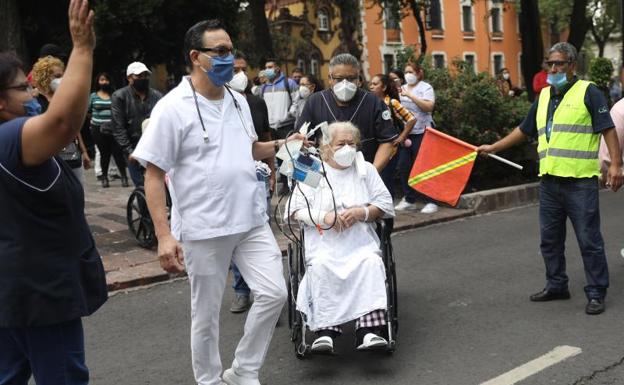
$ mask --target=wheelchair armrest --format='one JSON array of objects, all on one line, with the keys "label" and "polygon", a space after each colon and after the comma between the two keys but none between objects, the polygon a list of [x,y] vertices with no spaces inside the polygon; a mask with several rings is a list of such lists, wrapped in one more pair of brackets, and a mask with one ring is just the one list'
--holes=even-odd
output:
[{"label": "wheelchair armrest", "polygon": [[394,218],[387,218],[385,219],[380,219],[376,221],[376,231],[379,238],[382,239],[389,240],[394,226]]}]

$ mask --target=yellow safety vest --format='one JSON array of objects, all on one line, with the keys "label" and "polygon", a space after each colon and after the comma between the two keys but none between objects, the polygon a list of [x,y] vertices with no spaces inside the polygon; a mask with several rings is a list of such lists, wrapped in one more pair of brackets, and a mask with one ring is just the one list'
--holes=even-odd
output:
[{"label": "yellow safety vest", "polygon": [[548,175],[564,177],[585,178],[601,175],[598,156],[600,141],[600,133],[594,133],[592,125],[592,118],[584,102],[585,94],[590,82],[578,79],[575,84],[567,91],[554,113],[549,142],[546,138],[546,129],[551,91],[551,87],[542,88],[539,98],[536,119],[538,134],[538,153],[540,161],[539,176]]}]

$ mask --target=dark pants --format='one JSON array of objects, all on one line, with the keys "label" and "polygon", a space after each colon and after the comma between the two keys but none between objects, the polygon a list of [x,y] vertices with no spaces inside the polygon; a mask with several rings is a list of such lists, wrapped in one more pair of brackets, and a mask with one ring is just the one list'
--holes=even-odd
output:
[{"label": "dark pants", "polygon": [[408,137],[412,143],[410,147],[399,146],[398,155],[399,156],[398,163],[399,175],[404,194],[405,200],[409,203],[414,203],[418,200],[427,202],[432,202],[432,200],[424,195],[419,193],[408,185],[409,176],[421,145],[424,134],[422,134],[410,134]]},{"label": "dark pants", "polygon": [[126,178],[126,160],[121,149],[117,144],[112,134],[102,133],[99,126],[91,125],[91,132],[94,140],[100,152],[101,157],[100,163],[103,177],[107,179],[111,155],[114,157],[120,176]]},{"label": "dark pants", "polygon": [[570,218],[577,238],[583,261],[587,283],[584,289],[588,299],[597,298],[603,298],[609,285],[608,268],[604,248],[604,244],[600,229],[599,194],[597,178],[568,178],[552,177],[547,175],[542,178],[540,185],[540,214],[541,252],[545,262],[547,283],[546,289],[554,291],[565,291],[568,287],[568,281],[565,258],[566,220]]},{"label": "dark pants", "polygon": [[392,157],[386,166],[382,171],[380,175],[384,183],[390,194],[394,199],[395,193],[394,188],[396,183],[397,168],[399,157],[398,152],[401,149],[398,149],[396,154]]},{"label": "dark pants", "polygon": [[[288,125],[277,129],[272,132],[273,139],[285,139],[292,130],[294,130],[294,124],[292,125]],[[281,182],[283,187],[281,188],[287,188],[287,177],[284,175],[279,173],[279,168],[282,163],[282,159],[277,159],[277,164],[276,171],[279,176],[279,182]]]},{"label": "dark pants", "polygon": [[85,361],[84,340],[81,320],[77,319],[72,321],[41,327],[9,328],[0,328],[0,385],[26,385],[32,374],[37,385],[86,385],[89,381],[89,374]]}]

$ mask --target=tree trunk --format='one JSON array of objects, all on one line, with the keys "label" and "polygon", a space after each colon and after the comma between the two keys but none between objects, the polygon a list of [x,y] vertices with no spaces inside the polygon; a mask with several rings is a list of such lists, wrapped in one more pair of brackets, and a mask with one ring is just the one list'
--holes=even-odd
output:
[{"label": "tree trunk", "polygon": [[537,73],[542,70],[543,54],[543,44],[541,32],[541,23],[538,5],[538,0],[521,0],[521,12],[519,16],[521,36],[522,52],[522,66],[524,82],[527,88],[527,95],[529,100],[533,101],[535,97],[532,87],[533,76]]},{"label": "tree trunk", "polygon": [[574,0],[574,3],[572,13],[570,20],[570,33],[568,37],[568,43],[572,44],[580,52],[583,42],[592,22],[587,16],[587,6],[588,0]]},{"label": "tree trunk", "polygon": [[358,43],[357,35],[359,27],[359,19],[360,15],[359,4],[358,0],[337,0],[333,2],[339,7],[340,13],[340,24],[339,22],[341,44],[348,52],[360,60],[361,59],[362,51]]},{"label": "tree trunk", "polygon": [[262,62],[266,59],[275,57],[269,26],[265,11],[265,0],[249,0],[252,22],[254,29],[254,33],[256,45],[257,53]]},{"label": "tree trunk", "polygon": [[419,5],[417,4],[416,0],[410,0],[410,6],[419,29],[420,41],[421,42],[420,49],[420,57],[424,57],[427,51],[427,45],[425,33],[425,26],[422,18],[421,9]]},{"label": "tree trunk", "polygon": [[0,33],[0,51],[11,51],[16,52],[21,58],[25,52],[24,39],[22,32],[21,23],[17,2],[17,0],[0,0],[0,25],[2,25],[2,33]]}]

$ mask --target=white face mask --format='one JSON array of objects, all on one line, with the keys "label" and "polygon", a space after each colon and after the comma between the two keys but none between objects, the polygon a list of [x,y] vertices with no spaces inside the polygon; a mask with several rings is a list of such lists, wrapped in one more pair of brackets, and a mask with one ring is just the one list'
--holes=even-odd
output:
[{"label": "white face mask", "polygon": [[352,165],[356,156],[356,147],[348,145],[344,145],[338,150],[334,152],[333,159],[339,166],[344,167],[348,167]]},{"label": "white face mask", "polygon": [[299,94],[302,99],[306,99],[311,94],[311,90],[308,87],[304,86],[300,86],[299,90]]},{"label": "white face mask", "polygon": [[406,73],[405,75],[405,79],[407,83],[407,84],[412,85],[416,84],[418,82],[418,78],[415,74],[411,73]]},{"label": "white face mask", "polygon": [[248,83],[248,79],[244,71],[239,71],[239,72],[235,74],[228,84],[234,90],[238,92],[244,92],[247,87]]},{"label": "white face mask", "polygon": [[337,99],[342,102],[347,102],[351,100],[354,96],[357,90],[357,85],[345,79],[340,82],[334,85],[332,89]]},{"label": "white face mask", "polygon": [[502,77],[504,80],[508,80],[510,77],[509,73],[504,73],[503,75],[502,73]]},{"label": "white face mask", "polygon": [[50,83],[50,89],[52,93],[55,93],[58,89],[61,83],[62,78],[54,78]]}]

